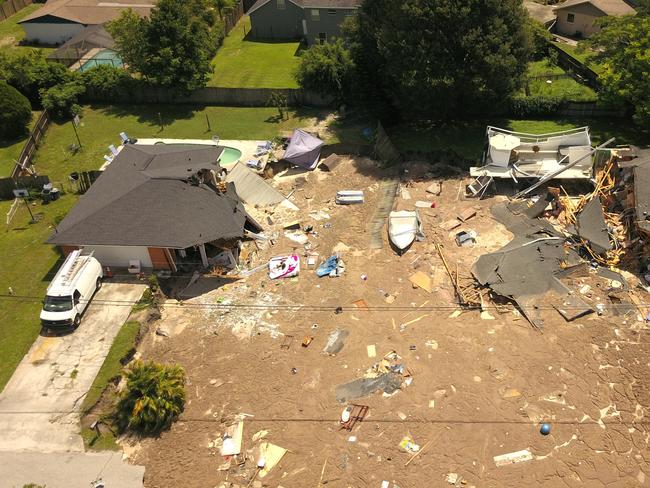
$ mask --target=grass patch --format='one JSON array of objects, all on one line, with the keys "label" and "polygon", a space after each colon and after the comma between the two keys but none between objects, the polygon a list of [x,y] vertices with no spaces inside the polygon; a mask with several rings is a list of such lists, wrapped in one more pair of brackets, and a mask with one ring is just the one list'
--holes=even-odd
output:
[{"label": "grass patch", "polygon": [[81,432],[81,436],[83,440],[85,448],[88,450],[99,451],[109,450],[116,451],[120,450],[120,446],[117,443],[117,437],[107,429],[102,429],[102,434],[98,437],[95,431],[87,427],[82,427]]},{"label": "grass patch", "polygon": [[603,72],[603,65],[594,62],[587,59],[595,53],[588,49],[575,46],[566,43],[560,42],[553,42],[557,47],[568,54],[572,57],[577,60],[581,63],[590,68],[597,73]]},{"label": "grass patch", "polygon": [[562,68],[554,64],[550,63],[548,59],[541,59],[543,60],[529,62],[527,72],[527,77],[531,77],[549,75],[558,75],[566,73]]},{"label": "grass patch", "polygon": [[[97,169],[104,163],[103,156],[108,153],[108,145],[119,143],[119,133],[124,131],[132,138],[180,138],[209,139],[216,134],[222,139],[271,139],[283,131],[288,131],[305,125],[311,118],[324,116],[327,112],[308,109],[292,110],[288,120],[278,120],[276,108],[270,107],[252,108],[230,107],[212,107],[184,105],[130,105],[126,106],[85,106],[83,110],[82,126],[77,129],[83,148],[74,155],[67,148],[77,142],[71,122],[52,122],[34,160],[38,172],[47,176],[60,187],[69,188],[68,176],[71,172]],[[208,130],[206,116],[209,118],[212,131]]]},{"label": "grass patch", "polygon": [[242,88],[298,88],[297,83],[294,78],[294,73],[300,63],[299,50],[300,42],[286,42],[256,41],[247,39],[245,33],[250,33],[251,28],[249,16],[244,16],[230,32],[213,60],[214,73],[207,86]]},{"label": "grass patch", "polygon": [[[0,294],[6,294],[10,286],[18,296],[38,297],[30,301],[11,299],[0,300],[0,315],[2,322],[0,329],[0,391],[3,389],[17,365],[29,349],[41,329],[39,317],[41,306],[40,297],[44,297],[47,286],[61,262],[61,255],[54,247],[43,243],[53,231],[53,225],[65,216],[76,200],[76,196],[68,194],[47,205],[36,204],[30,207],[39,220],[32,225],[26,207],[21,204],[9,227],[2,222],[0,242]],[[0,215],[4,218],[11,205],[12,201],[0,201]]]},{"label": "grass patch", "polygon": [[619,119],[571,119],[537,120],[497,119],[452,124],[441,126],[406,124],[386,128],[389,135],[400,151],[439,154],[453,153],[466,160],[476,162],[480,160],[485,143],[485,132],[487,124],[515,131],[539,134],[560,131],[583,126],[590,126],[593,144],[598,144],[616,136],[615,144],[628,144],[645,145],[650,143],[650,134],[627,122]]},{"label": "grass patch", "polygon": [[95,405],[110,382],[121,374],[122,366],[121,360],[134,348],[136,339],[139,333],[141,325],[139,321],[127,321],[120,329],[93,383],[85,397],[80,410],[84,413],[89,412]]},{"label": "grass patch", "polygon": [[562,78],[560,79],[549,80],[550,83],[543,79],[529,80],[528,85],[530,96],[536,96],[557,97],[565,100],[578,101],[596,101],[598,97],[595,91],[589,87],[578,82],[572,78]]}]

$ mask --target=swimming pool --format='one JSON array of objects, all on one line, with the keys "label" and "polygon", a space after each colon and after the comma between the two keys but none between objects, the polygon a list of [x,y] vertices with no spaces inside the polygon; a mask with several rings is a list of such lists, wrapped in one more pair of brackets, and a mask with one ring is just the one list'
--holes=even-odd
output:
[{"label": "swimming pool", "polygon": [[96,66],[101,65],[107,65],[116,67],[120,68],[123,67],[123,62],[118,53],[109,49],[105,49],[100,51],[94,55],[83,64],[79,69],[80,72],[83,72]]},{"label": "swimming pool", "polygon": [[219,162],[222,166],[225,165],[230,165],[235,163],[239,161],[243,153],[238,149],[230,147],[225,147],[219,158]]}]

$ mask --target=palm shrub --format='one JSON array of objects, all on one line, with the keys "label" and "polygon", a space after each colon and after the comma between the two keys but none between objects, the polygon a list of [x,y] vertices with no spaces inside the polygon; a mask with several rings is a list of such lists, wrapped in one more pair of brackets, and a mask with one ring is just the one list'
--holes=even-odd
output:
[{"label": "palm shrub", "polygon": [[171,423],[182,413],[185,403],[185,371],[178,365],[166,365],[150,361],[136,361],[125,371],[126,387],[120,395],[116,408],[115,417],[116,423],[120,433],[128,430],[144,434],[154,434],[170,427]]}]

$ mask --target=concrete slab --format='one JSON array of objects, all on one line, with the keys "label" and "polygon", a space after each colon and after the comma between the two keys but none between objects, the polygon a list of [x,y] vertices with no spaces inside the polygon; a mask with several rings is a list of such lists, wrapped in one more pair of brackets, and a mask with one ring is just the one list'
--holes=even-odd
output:
[{"label": "concrete slab", "polygon": [[0,478],[2,487],[20,487],[29,483],[34,483],[52,488],[90,488],[92,482],[101,478],[107,488],[139,488],[143,487],[144,467],[130,465],[123,461],[121,452],[82,453],[1,453],[0,458]]},{"label": "concrete slab", "polygon": [[139,284],[105,283],[89,306],[78,329],[68,334],[52,337],[39,336],[16,370],[0,396],[0,451],[29,451],[48,452],[83,451],[83,443],[79,433],[79,410],[85,395],[92,384],[120,328],[129,316],[131,306],[123,302],[137,302],[146,287]]}]

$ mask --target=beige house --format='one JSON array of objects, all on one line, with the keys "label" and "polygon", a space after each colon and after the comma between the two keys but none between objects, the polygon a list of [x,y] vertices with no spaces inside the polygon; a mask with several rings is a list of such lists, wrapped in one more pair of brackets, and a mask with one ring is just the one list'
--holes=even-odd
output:
[{"label": "beige house", "polygon": [[581,37],[588,37],[600,30],[595,20],[605,16],[619,16],[636,14],[636,12],[632,7],[623,0],[568,0],[554,8],[557,17],[557,21],[555,25],[555,31],[561,35]]}]

